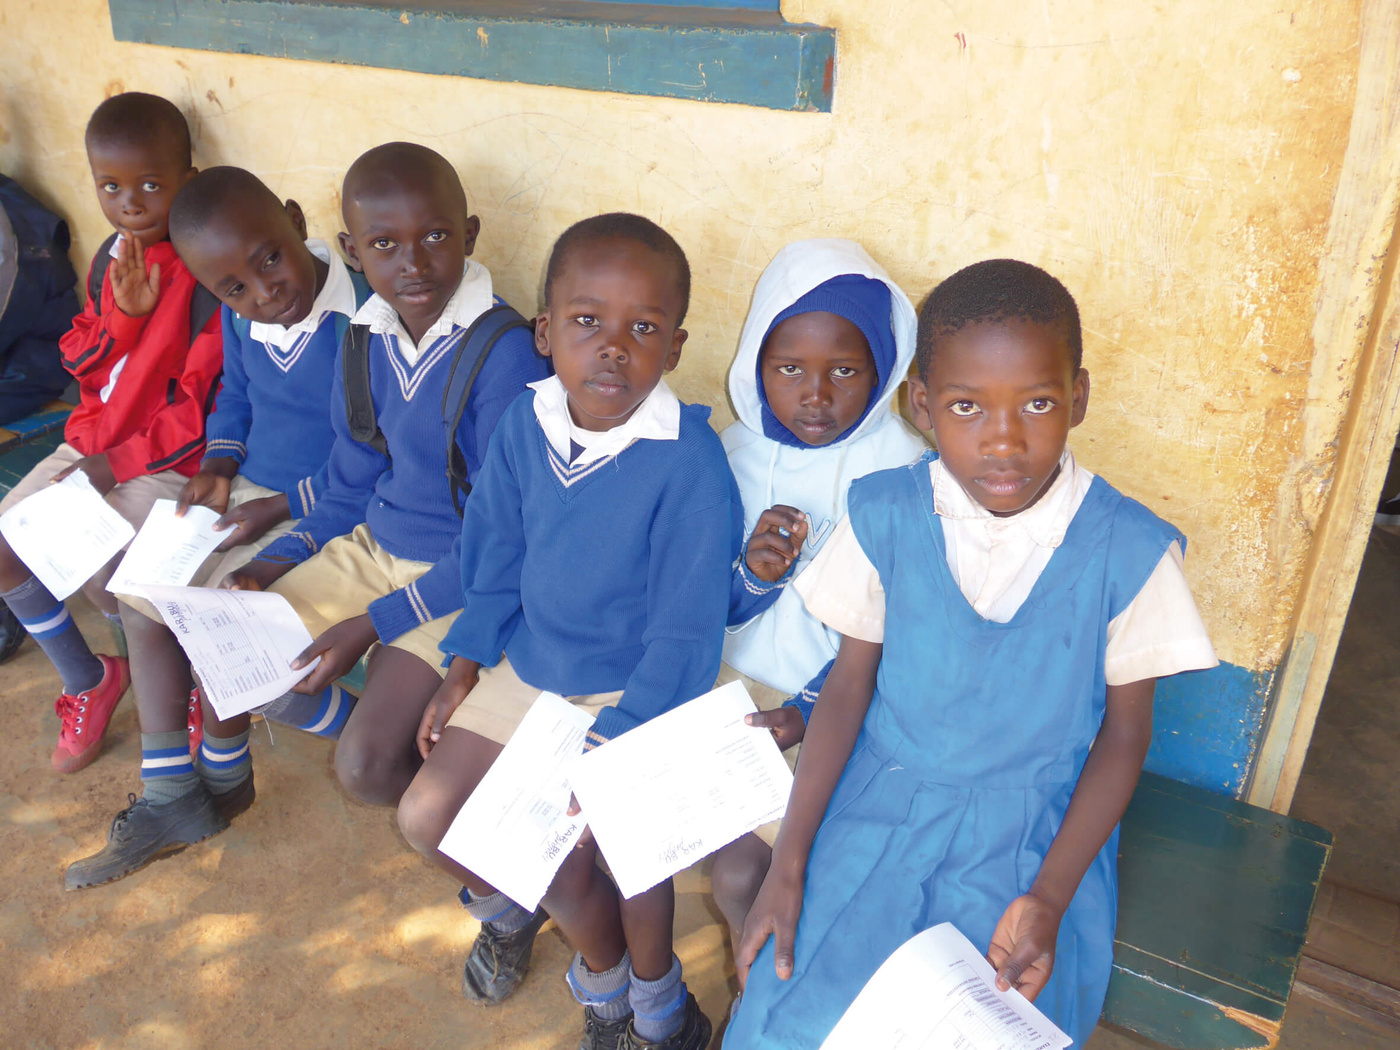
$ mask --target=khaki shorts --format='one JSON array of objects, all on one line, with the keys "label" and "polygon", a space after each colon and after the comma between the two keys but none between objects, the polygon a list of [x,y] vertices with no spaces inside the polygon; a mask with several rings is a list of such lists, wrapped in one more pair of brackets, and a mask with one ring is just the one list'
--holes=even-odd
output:
[{"label": "khaki shorts", "polygon": [[[339,622],[365,613],[372,601],[409,585],[433,567],[432,563],[399,558],[384,551],[373,537],[367,525],[361,524],[351,534],[333,539],[318,552],[276,581],[269,589],[286,597],[314,638]],[[455,617],[456,612],[421,624],[390,642],[389,646],[414,654],[443,676],[446,672],[439,647]]]},{"label": "khaki shorts", "polygon": [[[543,690],[529,685],[520,679],[503,655],[500,663],[494,667],[481,669],[477,684],[449,718],[447,725],[467,730],[502,745],[507,743],[531,706]],[[759,710],[770,710],[782,705],[787,694],[752,680],[723,664],[716,685],[723,685],[733,681],[742,681]],[[594,716],[604,707],[616,703],[623,691],[571,696],[564,698]],[[771,847],[775,841],[781,821],[772,821],[753,832]],[[790,768],[795,768],[799,746],[784,752]]]},{"label": "khaki shorts", "polygon": [[[212,554],[203,562],[189,582],[190,587],[216,587],[228,573],[243,566],[264,548],[290,530],[295,522],[289,519],[275,526],[251,544],[241,545],[226,552]],[[278,495],[278,491],[255,484],[239,474],[232,479],[228,503],[228,510],[253,500]],[[159,614],[147,599],[134,595],[120,594],[122,602],[151,619],[160,620]]]},{"label": "khaki shorts", "polygon": [[[449,718],[447,725],[467,730],[502,745],[506,744],[534,702],[544,690],[524,683],[504,656],[496,667],[482,667],[476,685]],[[564,698],[594,716],[604,707],[615,703],[623,695],[620,691],[570,696]]]},{"label": "khaki shorts", "polygon": [[[159,499],[177,499],[188,478],[174,471],[164,471],[159,473],[139,476],[118,484],[106,497],[107,503],[138,530],[155,502]],[[0,513],[5,512],[22,500],[46,488],[53,476],[85,457],[70,445],[63,443],[52,453],[41,461],[0,500]]]}]

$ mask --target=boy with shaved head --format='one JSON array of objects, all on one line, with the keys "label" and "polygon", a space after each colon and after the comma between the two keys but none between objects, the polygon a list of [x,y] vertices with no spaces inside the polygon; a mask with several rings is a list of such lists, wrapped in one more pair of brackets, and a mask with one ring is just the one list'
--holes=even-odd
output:
[{"label": "boy with shaved head", "polygon": [[[80,400],[66,423],[64,444],[42,461],[0,501],[0,512],[78,469],[113,508],[138,527],[158,498],[175,498],[199,466],[204,447],[205,420],[218,385],[222,350],[217,304],[200,289],[168,240],[168,216],[175,194],[194,174],[189,131],[181,112],[165,98],[132,91],[111,97],[97,107],[87,126],[85,142],[99,204],[116,233],[97,253],[88,282],[89,301],[59,345],[64,367],[78,380]],[[0,538],[0,599],[44,650],[63,682],[55,708],[62,725],[51,763],[60,772],[76,772],[96,758],[112,712],[129,684],[127,661],[121,656],[94,655],[64,607]],[[103,589],[113,567],[109,564],[88,582],[86,594],[119,627],[116,600]]]},{"label": "boy with shaved head", "polygon": [[[327,489],[295,528],[225,580],[225,587],[274,590],[287,598],[316,639],[293,666],[322,658],[305,680],[265,712],[279,720],[306,727],[334,702],[335,682],[369,651],[366,685],[337,742],[336,773],[347,792],[372,804],[395,805],[422,762],[414,741],[422,712],[442,681],[440,643],[461,603],[459,546],[461,529],[448,457],[459,456],[469,488],[498,420],[512,401],[548,371],[527,326],[506,330],[472,362],[458,358],[476,350],[475,325],[502,317],[488,270],[470,258],[480,229],[455,171],[443,157],[419,144],[392,143],[370,150],[352,165],[344,182],[342,248],[375,293],[356,314],[330,394],[334,433]],[[461,369],[473,374],[459,420],[448,399],[448,382]]]},{"label": "boy with shaved head", "polygon": [[[217,167],[194,176],[178,194],[170,210],[170,238],[192,273],[221,299],[225,370],[200,470],[182,487],[179,510],[201,504],[223,515],[216,527],[229,530],[227,539],[196,573],[192,585],[214,584],[290,529],[293,521],[309,513],[326,487],[326,463],[334,440],[329,399],[341,339],[369,290],[323,240],[308,240],[304,217],[296,201],[281,202],[254,174],[236,167]],[[123,594],[121,600],[142,735],[142,796],[114,819],[105,848],[70,865],[65,876],[69,890],[97,885],[128,875],[155,857],[217,834],[254,801],[248,714],[220,723],[205,699],[200,740],[186,740],[186,712],[192,685],[190,665],[176,639],[145,599]],[[336,702],[310,728],[321,735],[336,736],[350,710],[350,699],[336,694]]]}]

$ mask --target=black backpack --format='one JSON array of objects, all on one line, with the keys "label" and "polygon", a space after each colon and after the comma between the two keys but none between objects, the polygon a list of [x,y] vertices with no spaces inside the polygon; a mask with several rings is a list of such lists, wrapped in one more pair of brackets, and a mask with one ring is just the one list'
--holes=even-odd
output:
[{"label": "black backpack", "polygon": [[[220,299],[197,281],[190,300],[189,319],[189,328],[191,344],[197,338],[211,318],[220,310]],[[110,261],[99,266],[96,260],[109,260],[111,251],[120,234],[113,233],[99,247],[88,275],[87,293],[95,313],[100,315],[102,291]]]},{"label": "black backpack", "polygon": [[[446,434],[446,468],[454,509],[460,519],[463,513],[463,504],[471,490],[465,457],[456,440],[456,432],[463,416],[474,383],[489,354],[501,337],[516,329],[533,329],[533,325],[509,305],[497,304],[481,314],[459,339],[453,357],[442,403],[442,413]],[[343,378],[347,419],[352,437],[371,446],[392,461],[386,440],[378,425],[370,385],[368,348],[371,334],[368,326],[351,324],[347,330],[342,349]]]}]

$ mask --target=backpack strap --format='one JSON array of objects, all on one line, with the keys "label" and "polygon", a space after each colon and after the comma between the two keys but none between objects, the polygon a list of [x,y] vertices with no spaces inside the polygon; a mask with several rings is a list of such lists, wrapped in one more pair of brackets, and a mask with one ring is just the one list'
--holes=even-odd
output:
[{"label": "backpack strap", "polygon": [[471,490],[465,457],[456,439],[457,430],[463,417],[475,381],[491,351],[502,336],[516,329],[533,329],[533,325],[506,303],[497,303],[477,317],[459,343],[453,359],[444,392],[442,411],[447,435],[447,472],[454,508],[459,518],[463,515],[464,502]]},{"label": "backpack strap", "polygon": [[120,235],[114,231],[100,246],[95,254],[88,275],[86,291],[89,299],[93,306],[94,313],[101,314],[102,289],[105,281],[105,276],[111,262],[111,251]]},{"label": "backpack strap", "polygon": [[212,318],[218,314],[222,304],[214,294],[196,281],[190,300],[189,311],[189,337],[192,344]]},{"label": "backpack strap", "polygon": [[391,459],[386,440],[377,422],[370,382],[369,358],[370,330],[366,325],[348,324],[342,344],[342,371],[347,421],[353,439],[370,445],[387,458]]}]

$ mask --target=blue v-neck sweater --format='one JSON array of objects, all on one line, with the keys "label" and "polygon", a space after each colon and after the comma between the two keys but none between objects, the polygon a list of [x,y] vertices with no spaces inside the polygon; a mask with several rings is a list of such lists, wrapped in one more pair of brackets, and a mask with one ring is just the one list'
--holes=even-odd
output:
[{"label": "blue v-neck sweater", "polygon": [[[338,367],[339,345],[348,319],[332,310],[313,332],[305,333],[287,350],[253,338],[250,324],[225,306],[221,307],[225,367],[215,409],[206,422],[206,457],[229,457],[239,462],[239,473],[256,484],[287,494],[293,520],[309,515],[326,486],[326,465],[335,436],[331,420],[330,393]],[[360,274],[350,274],[358,304],[368,298],[368,288]]]},{"label": "blue v-neck sweater", "polygon": [[442,645],[444,652],[494,667],[504,653],[523,682],[566,696],[623,690],[618,705],[602,708],[589,735],[591,744],[605,741],[711,689],[718,673],[732,567],[743,541],[742,508],[723,448],[708,422],[709,408],[683,404],[677,440],[639,439],[613,457],[571,468],[549,444],[533,413],[533,391],[519,397],[503,416],[466,509],[462,527],[462,609]]},{"label": "blue v-neck sweater", "polygon": [[[372,335],[369,344],[370,385],[378,422],[388,446],[388,457],[349,435],[342,368],[336,367],[330,397],[335,440],[329,459],[327,491],[293,530],[266,548],[259,557],[304,561],[331,540],[365,523],[379,546],[396,557],[433,564],[419,579],[370,603],[368,611],[380,641],[387,643],[417,626],[461,608],[459,555],[461,524],[453,507],[447,471],[447,435],[442,402],[453,353],[464,329],[455,328],[423,349],[416,364],[409,366],[392,335]],[[520,328],[502,336],[478,374],[457,434],[473,486],[491,435],[506,408],[530,383],[547,375],[546,362],[535,353],[532,334]],[[470,507],[476,496],[474,492],[465,503]]]}]

